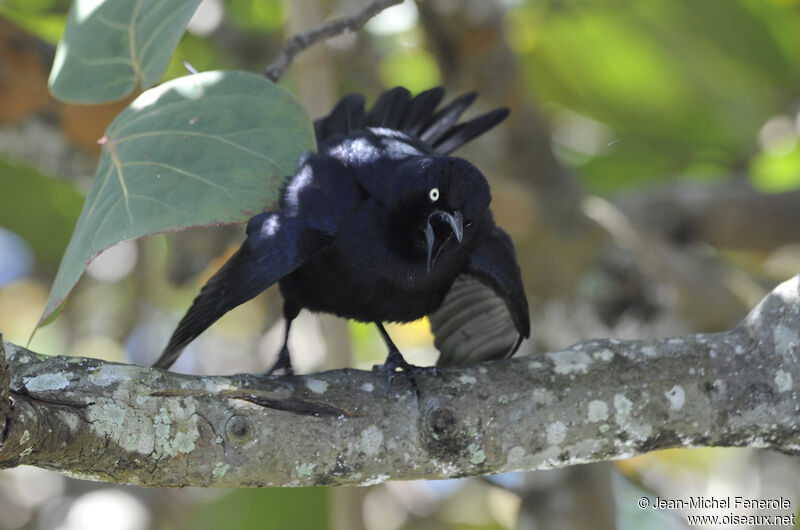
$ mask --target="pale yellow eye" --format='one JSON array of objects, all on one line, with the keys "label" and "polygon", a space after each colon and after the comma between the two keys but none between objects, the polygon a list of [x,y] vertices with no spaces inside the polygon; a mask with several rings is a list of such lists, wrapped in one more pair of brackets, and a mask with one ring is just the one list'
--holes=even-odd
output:
[{"label": "pale yellow eye", "polygon": [[429,193],[429,197],[431,201],[432,202],[436,202],[439,198],[440,193],[439,192],[438,188],[432,188]]}]

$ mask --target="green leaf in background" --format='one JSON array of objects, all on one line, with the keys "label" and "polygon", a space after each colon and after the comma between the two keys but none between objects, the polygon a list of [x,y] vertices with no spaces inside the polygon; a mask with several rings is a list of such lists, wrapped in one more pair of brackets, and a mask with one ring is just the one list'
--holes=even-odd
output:
[{"label": "green leaf in background", "polygon": [[66,16],[63,14],[55,14],[40,12],[33,9],[21,9],[16,6],[7,4],[4,4],[0,6],[0,17],[4,18],[30,33],[37,36],[46,42],[55,45],[59,39],[64,30]]},{"label": "green leaf in background", "polygon": [[30,245],[38,259],[55,264],[63,253],[72,228],[80,212],[83,196],[72,182],[50,177],[29,166],[0,157],[0,225],[16,233],[25,239]]},{"label": "green leaf in background", "polygon": [[152,86],[160,79],[181,36],[201,0],[75,0],[69,12],[65,32],[58,45],[49,83],[51,93],[61,100],[77,103],[100,103],[121,99],[130,94],[139,85],[144,89]]},{"label": "green leaf in background", "polygon": [[182,77],[145,92],[114,120],[106,132],[101,159],[75,230],[59,267],[40,325],[57,309],[78,280],[87,264],[103,250],[121,241],[155,233],[192,227],[241,222],[273,205],[277,198],[285,176],[293,175],[300,155],[316,147],[311,123],[303,107],[288,91],[256,74],[215,71]]},{"label": "green leaf in background", "polygon": [[441,83],[439,68],[434,57],[423,50],[400,50],[383,58],[380,65],[380,77],[386,86],[404,86],[414,93],[422,91]]},{"label": "green leaf in background", "polygon": [[785,145],[782,150],[762,151],[754,156],[751,162],[750,179],[754,187],[760,191],[767,192],[779,192],[788,191],[800,187],[800,142],[794,140]]},{"label": "green leaf in background", "polygon": [[795,102],[800,74],[800,11],[776,2],[753,0],[641,0],[633,3],[617,0],[577,3],[522,0],[507,13],[510,46],[518,53],[523,76],[538,104],[546,109],[565,109],[604,124],[613,133],[605,146],[580,159],[580,172],[588,188],[608,194],[625,187],[678,174],[685,176],[728,174],[750,156],[759,130],[774,115],[783,113]]},{"label": "green leaf in background", "polygon": [[[234,66],[228,55],[216,45],[212,39],[197,36],[187,33],[181,40],[177,46],[171,60],[162,77],[162,82],[185,76],[187,72],[184,60],[199,72],[224,69],[241,69],[237,66]],[[249,68],[240,68],[245,70]]]},{"label": "green leaf in background", "polygon": [[278,30],[285,24],[288,17],[288,3],[282,0],[226,0],[226,14],[232,22],[246,31],[259,31],[270,32]]},{"label": "green leaf in background", "polygon": [[216,530],[222,528],[231,528],[239,530],[274,530],[303,529],[326,530],[330,528],[330,487],[313,487],[311,488],[272,488],[235,490],[210,504],[199,506],[193,517],[192,529],[199,530]]}]

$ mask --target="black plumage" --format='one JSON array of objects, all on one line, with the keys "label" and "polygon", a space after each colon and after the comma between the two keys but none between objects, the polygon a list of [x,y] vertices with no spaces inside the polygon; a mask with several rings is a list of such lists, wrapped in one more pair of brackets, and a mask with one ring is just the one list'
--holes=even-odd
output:
[{"label": "black plumage", "polygon": [[445,93],[439,86],[412,97],[406,89],[398,87],[381,94],[367,113],[362,95],[344,96],[328,116],[314,122],[318,151],[301,160],[298,171],[283,190],[279,210],[256,215],[248,222],[244,244],[203,287],[154,366],[168,368],[186,345],[227,312],[277,282],[284,297],[284,314],[287,320],[284,344],[274,369],[292,370],[287,343],[291,322],[303,308],[377,324],[389,348],[388,367],[410,369],[384,329],[381,322],[409,322],[429,315],[440,356],[439,365],[452,365],[510,356],[529,333],[528,307],[511,238],[496,225],[490,210],[490,188],[480,171],[464,159],[446,155],[500,123],[508,114],[507,109],[497,109],[458,125],[459,116],[475,101],[476,93],[464,94],[436,111]]}]

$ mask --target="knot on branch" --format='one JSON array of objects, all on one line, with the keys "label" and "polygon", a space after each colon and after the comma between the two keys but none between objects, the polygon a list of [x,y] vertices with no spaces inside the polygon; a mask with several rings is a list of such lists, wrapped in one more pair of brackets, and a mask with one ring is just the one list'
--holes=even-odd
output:
[{"label": "knot on branch", "polygon": [[439,459],[451,462],[459,462],[467,466],[478,466],[486,462],[486,451],[483,445],[482,429],[468,418],[456,411],[453,407],[436,404],[429,409],[423,416],[421,431],[423,442],[429,453]]},{"label": "knot on branch", "polygon": [[252,438],[253,428],[251,421],[243,415],[237,414],[228,419],[225,425],[225,433],[227,441],[240,445],[247,443]]},{"label": "knot on branch", "polygon": [[460,426],[457,414],[452,409],[445,407],[435,407],[426,414],[423,432],[427,440],[428,446],[440,446],[451,445],[458,440],[458,434]]}]

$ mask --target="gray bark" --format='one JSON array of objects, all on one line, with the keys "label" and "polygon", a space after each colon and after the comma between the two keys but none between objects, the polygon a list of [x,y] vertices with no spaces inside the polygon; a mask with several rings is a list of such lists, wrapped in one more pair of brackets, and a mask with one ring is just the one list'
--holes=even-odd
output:
[{"label": "gray bark", "polygon": [[384,373],[345,369],[294,377],[197,377],[79,357],[46,357],[5,341],[13,404],[0,453],[0,469],[25,463],[88,479],[148,486],[306,486],[328,484],[375,484],[387,479],[444,478],[559,467],[622,458],[670,447],[731,446],[766,448],[794,454],[800,447],[800,404],[798,400],[800,329],[800,275],[775,288],[736,329],[727,332],[648,341],[589,340],[558,352],[446,370],[443,376],[418,375],[421,393],[417,399],[400,373],[389,390]]}]

